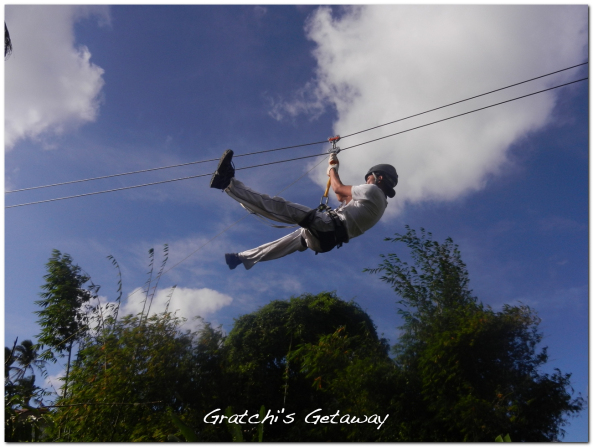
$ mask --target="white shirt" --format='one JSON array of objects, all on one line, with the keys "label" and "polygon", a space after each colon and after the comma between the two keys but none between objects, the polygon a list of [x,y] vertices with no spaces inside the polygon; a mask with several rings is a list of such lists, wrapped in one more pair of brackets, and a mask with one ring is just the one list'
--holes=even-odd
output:
[{"label": "white shirt", "polygon": [[344,222],[350,238],[356,237],[362,234],[374,226],[381,218],[387,206],[387,201],[384,192],[377,186],[373,184],[363,184],[361,185],[352,186],[352,200],[347,204],[340,206],[336,211]]}]

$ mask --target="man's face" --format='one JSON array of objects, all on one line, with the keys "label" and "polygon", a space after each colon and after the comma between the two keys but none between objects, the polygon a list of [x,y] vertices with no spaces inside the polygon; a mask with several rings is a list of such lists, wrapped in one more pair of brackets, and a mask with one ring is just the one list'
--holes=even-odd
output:
[{"label": "man's face", "polygon": [[[366,182],[366,184],[374,184],[376,183],[375,178],[373,174],[371,174],[367,177]],[[377,176],[380,181],[382,178],[382,176]]]}]

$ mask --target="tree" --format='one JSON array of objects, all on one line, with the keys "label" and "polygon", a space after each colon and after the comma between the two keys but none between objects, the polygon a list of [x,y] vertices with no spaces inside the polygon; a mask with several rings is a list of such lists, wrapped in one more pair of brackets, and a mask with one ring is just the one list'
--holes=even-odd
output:
[{"label": "tree", "polygon": [[20,378],[24,377],[24,376],[29,369],[33,373],[35,367],[43,373],[44,371],[45,361],[40,357],[37,349],[31,340],[25,340],[15,347],[14,356],[18,365],[20,366],[19,373]]},{"label": "tree", "polygon": [[546,348],[537,350],[543,335],[537,330],[540,320],[535,312],[527,306],[504,306],[501,312],[496,312],[478,302],[469,288],[469,275],[458,248],[449,237],[442,245],[432,239],[432,235],[422,230],[420,236],[407,226],[407,234],[385,239],[391,242],[402,242],[410,249],[413,265],[403,261],[395,254],[387,254],[378,268],[368,271],[382,274],[381,279],[391,285],[400,298],[400,313],[403,317],[402,335],[394,348],[395,359],[405,386],[399,388],[392,407],[393,416],[399,421],[398,438],[404,441],[492,441],[499,433],[509,433],[513,441],[541,442],[560,440],[568,417],[583,410],[583,398],[573,398],[570,386],[570,374],[563,374],[558,370],[551,376],[540,371],[548,359]]},{"label": "tree", "polygon": [[[5,347],[5,398],[16,395],[20,395],[19,403],[25,406],[29,406],[29,401],[33,398],[39,398],[44,394],[41,389],[35,383],[34,366],[43,373],[43,367],[45,362],[38,358],[38,352],[31,340],[24,340],[21,344],[17,345],[16,340],[12,349]],[[30,368],[31,375],[24,376]]]},{"label": "tree", "polygon": [[[327,428],[304,423],[305,415],[318,408],[328,408],[334,398],[331,394],[320,392],[306,372],[301,370],[301,363],[290,353],[305,344],[318,344],[321,337],[332,334],[342,326],[351,338],[352,347],[360,350],[372,346],[383,358],[387,357],[388,346],[385,340],[379,338],[372,320],[356,303],[343,301],[333,293],[324,292],[317,295],[306,294],[283,301],[272,301],[257,311],[237,319],[225,342],[226,373],[234,379],[229,379],[233,385],[233,410],[239,413],[246,411],[255,415],[262,404],[269,408],[280,409],[285,408],[287,413],[295,413],[295,421],[289,425],[280,424],[266,425],[265,441],[322,441],[328,439]],[[332,431],[336,441],[342,436],[339,431]],[[337,361],[334,369],[341,366]],[[323,373],[331,375],[332,371]],[[287,356],[295,361],[287,360]]]},{"label": "tree", "polygon": [[[87,332],[71,371],[69,394],[58,401],[52,438],[57,441],[95,442],[165,441],[171,436],[183,436],[172,421],[181,421],[192,430],[200,441],[232,441],[226,426],[204,423],[204,416],[219,407],[221,415],[231,406],[234,413],[241,414],[248,410],[258,414],[262,405],[274,411],[286,406],[287,411],[299,413],[294,424],[265,425],[265,441],[326,439],[329,432],[323,427],[314,427],[301,421],[307,413],[322,405],[330,409],[335,394],[319,392],[305,372],[300,372],[300,360],[285,361],[292,345],[295,352],[303,342],[318,343],[320,335],[329,334],[344,324],[352,330],[353,336],[348,342],[361,353],[367,350],[377,357],[387,359],[387,344],[378,338],[371,320],[356,304],[343,302],[333,294],[326,293],[315,296],[309,295],[271,303],[254,313],[240,317],[228,337],[205,321],[198,332],[181,332],[179,328],[182,321],[168,313],[146,317],[142,314],[126,316],[118,321],[108,316],[103,326]],[[258,439],[257,426],[241,426],[241,436],[250,439]],[[335,370],[324,365],[324,383],[335,375]],[[335,439],[348,439],[334,428],[331,435]]]},{"label": "tree", "polygon": [[11,39],[6,23],[5,24],[5,59],[11,55],[12,51],[12,43]]},{"label": "tree", "polygon": [[89,287],[83,288],[84,284],[90,281],[90,277],[82,272],[80,267],[73,264],[72,258],[67,254],[62,255],[60,251],[53,250],[52,255],[46,265],[47,273],[44,277],[46,282],[41,288],[45,291],[39,295],[42,299],[34,302],[43,309],[35,312],[40,318],[37,322],[41,327],[41,332],[37,336],[40,350],[45,346],[51,348],[40,354],[43,360],[55,361],[54,352],[63,357],[65,351],[68,356],[64,387],[64,396],[67,391],[72,352],[74,343],[81,339],[88,328],[88,318],[86,305],[91,299],[96,297],[99,287],[91,283]]},{"label": "tree", "polygon": [[313,385],[316,390],[327,395],[328,401],[323,409],[326,414],[339,414],[343,416],[347,414],[358,416],[375,414],[385,419],[380,429],[374,424],[337,425],[321,426],[315,429],[323,440],[364,442],[393,440],[393,429],[394,421],[385,416],[397,387],[397,371],[393,362],[386,354],[384,344],[371,339],[361,340],[359,336],[350,337],[344,327],[340,327],[334,333],[321,336],[318,342],[303,344],[289,356],[289,360],[300,365],[302,373],[313,380]]},{"label": "tree", "polygon": [[215,391],[208,382],[209,378],[222,375],[214,371],[208,371],[208,356],[204,353],[214,345],[219,345],[221,334],[205,324],[203,330],[196,332],[181,332],[179,328],[184,321],[168,313],[143,318],[140,325],[140,316],[127,315],[93,336],[88,335],[72,368],[70,382],[70,394],[58,401],[55,416],[56,426],[51,434],[53,441],[92,442],[151,442],[166,441],[169,434],[182,435],[174,426],[168,411],[185,421],[192,412],[202,414],[205,407],[218,404]]},{"label": "tree", "polygon": [[[42,364],[37,361],[37,352],[30,340],[26,340],[17,346],[16,341],[12,349],[5,347],[5,442],[28,442],[42,440],[43,428],[48,421],[46,409],[31,406],[30,400],[36,400],[38,405],[47,393],[35,384],[35,375],[24,376],[29,368],[33,373],[33,364],[42,368]],[[19,363],[20,367],[12,366]]]},{"label": "tree", "polygon": [[19,367],[13,366],[16,362],[17,359],[14,355],[14,351],[16,347],[16,343],[18,339],[16,339],[13,348],[5,347],[5,383],[10,380],[10,375],[15,371],[20,371]]}]

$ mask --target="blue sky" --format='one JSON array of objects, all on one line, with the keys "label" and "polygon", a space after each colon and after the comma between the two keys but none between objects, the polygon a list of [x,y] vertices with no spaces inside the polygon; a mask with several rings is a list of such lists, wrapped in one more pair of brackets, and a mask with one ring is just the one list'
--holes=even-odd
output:
[{"label": "blue sky", "polygon": [[[303,6],[5,6],[5,17],[15,49],[5,64],[5,189],[10,190],[216,158],[228,147],[238,154],[324,140],[336,134],[348,134],[587,61],[587,6],[458,6],[366,6],[354,8]],[[38,334],[34,304],[43,283],[44,267],[54,248],[69,254],[100,286],[104,301],[116,298],[117,274],[106,257],[113,254],[122,268],[125,297],[145,283],[149,249],[154,247],[159,264],[163,244],[169,244],[170,258],[154,308],[159,311],[171,286],[177,285],[172,304],[183,317],[201,316],[229,331],[234,319],[275,299],[330,290],[359,303],[389,340],[397,340],[396,295],[378,278],[362,271],[380,264],[380,254],[396,251],[405,257],[405,248],[383,241],[408,226],[427,229],[440,241],[450,236],[459,245],[476,296],[495,309],[522,301],[538,311],[550,356],[549,367],[572,373],[574,390],[588,396],[588,85],[587,81],[374,142],[341,153],[340,175],[345,183],[360,184],[369,166],[389,162],[397,167],[401,181],[382,221],[369,232],[329,254],[298,253],[283,259],[229,272],[223,253],[244,250],[283,236],[289,231],[269,228],[250,216],[203,245],[246,213],[230,197],[209,188],[206,177],[5,210],[5,344]],[[587,76],[588,65],[342,140],[339,145],[346,147]],[[5,206],[213,172],[214,162],[5,195]],[[275,195],[311,169],[318,158],[238,171],[237,177],[260,191]],[[282,193],[286,199],[316,207],[327,179],[323,164]],[[237,168],[328,151],[325,144],[235,159]],[[588,441],[587,413],[567,426],[566,441]],[[139,293],[125,303],[126,311],[137,311]]]}]

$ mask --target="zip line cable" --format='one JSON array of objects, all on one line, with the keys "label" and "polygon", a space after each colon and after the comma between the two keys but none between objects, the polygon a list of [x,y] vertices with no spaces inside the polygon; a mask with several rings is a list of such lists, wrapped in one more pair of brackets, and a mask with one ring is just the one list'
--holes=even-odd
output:
[{"label": "zip line cable", "polygon": [[[424,127],[483,110],[514,101],[539,94],[548,91],[587,80],[587,77],[573,81],[514,98],[476,109],[422,125],[392,134],[371,140],[341,149],[342,151],[363,145]],[[167,183],[212,175],[212,173],[208,173],[161,181],[106,190],[76,195],[25,203],[14,205],[6,206],[5,209],[31,205],[81,197],[106,193],[160,184]],[[328,155],[323,153],[283,160],[238,168],[236,170],[248,169],[282,163],[310,158]]]},{"label": "zip line cable", "polygon": [[[39,189],[65,185],[70,184],[90,181],[134,174],[179,167],[216,161],[220,158],[215,158],[213,159],[203,160],[184,163],[160,167],[146,169],[102,176],[84,179],[69,181],[47,185],[37,186],[13,190],[5,191],[5,194]],[[277,151],[327,143],[327,140],[290,146],[242,154],[233,155],[235,158],[259,154]]]},{"label": "zip line cable", "polygon": [[448,107],[454,105],[500,91],[529,82],[564,71],[584,65],[589,63],[586,62],[569,67],[553,72],[533,78],[504,87],[493,90],[486,93],[481,94],[474,96],[458,101],[442,106],[438,107],[400,119],[376,126],[367,129],[343,136],[341,138],[345,138],[359,134],[375,129],[425,114]]},{"label": "zip line cable", "polygon": [[[376,126],[350,134],[341,137],[342,139],[412,118],[480,97],[510,88],[565,71],[588,64],[588,61],[582,63],[523,81],[500,88],[478,95],[435,108],[403,118]],[[84,179],[63,182],[46,185],[30,187],[7,191],[4,194],[20,192],[65,185],[129,175],[191,165],[217,161],[218,158],[212,159],[196,161],[147,169],[114,174]],[[242,154],[235,155],[234,158],[266,153],[327,143],[324,139],[323,141],[308,143]]]},{"label": "zip line cable", "polygon": [[565,86],[586,80],[588,79],[588,77],[573,81],[553,87],[536,92],[528,94],[480,108],[467,112],[462,113],[426,124],[418,126],[395,133],[357,144],[340,150],[342,151],[360,146],[404,133],[448,120],[466,115],[483,110],[524,98]]},{"label": "zip line cable", "polygon": [[[210,176],[214,173],[207,173],[205,174],[201,174],[190,176],[167,180],[148,183],[100,191],[56,198],[8,206],[4,208],[12,208],[17,207],[37,204],[62,200],[82,197],[124,190],[137,188],[159,184],[167,183],[184,180],[209,176]],[[265,163],[246,167],[236,168],[236,170],[242,170],[265,166],[273,164],[283,163],[293,161],[315,157],[322,156],[327,154],[322,153],[307,156],[299,157],[291,159]]]}]

